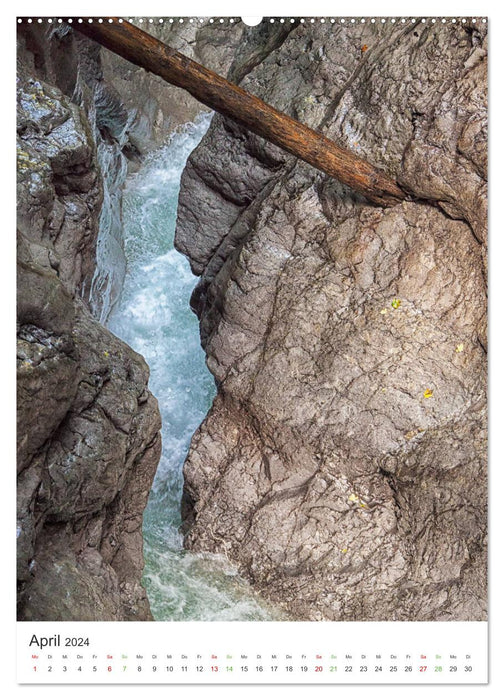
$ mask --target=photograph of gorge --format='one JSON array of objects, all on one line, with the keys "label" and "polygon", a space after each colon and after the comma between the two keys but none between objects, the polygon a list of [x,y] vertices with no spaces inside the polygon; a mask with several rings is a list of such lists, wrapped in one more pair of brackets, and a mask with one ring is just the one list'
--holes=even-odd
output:
[{"label": "photograph of gorge", "polygon": [[20,18],[17,23],[17,619],[24,621],[299,621],[482,621],[487,615],[487,26],[485,19],[265,18],[255,27],[237,18]]}]

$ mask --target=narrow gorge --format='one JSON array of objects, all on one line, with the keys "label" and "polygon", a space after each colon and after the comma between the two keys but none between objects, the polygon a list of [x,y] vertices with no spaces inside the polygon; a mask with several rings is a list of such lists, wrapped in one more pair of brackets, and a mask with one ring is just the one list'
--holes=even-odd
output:
[{"label": "narrow gorge", "polygon": [[18,25],[18,616],[22,620],[486,620],[486,25],[482,23],[354,23],[263,21],[259,27],[187,19],[143,24],[152,35],[384,170],[409,193],[408,201],[384,208],[200,104],[193,97],[100,47],[66,25]]}]

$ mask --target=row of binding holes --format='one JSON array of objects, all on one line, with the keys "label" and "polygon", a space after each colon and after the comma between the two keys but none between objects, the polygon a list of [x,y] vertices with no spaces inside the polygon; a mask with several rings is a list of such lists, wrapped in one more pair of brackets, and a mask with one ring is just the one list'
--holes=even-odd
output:
[{"label": "row of binding holes", "polygon": [[[388,20],[391,24],[398,23],[404,24],[408,22],[415,23],[419,21],[422,23],[430,23],[434,24],[438,22],[443,24],[450,23],[456,24],[459,20],[462,24],[468,23],[475,23],[478,21],[475,17],[470,20],[465,18],[434,18],[430,19],[424,18],[418,20],[414,18],[409,19],[383,18],[378,19],[374,18],[344,18],[338,19],[314,18],[308,19],[302,18],[298,20],[301,23],[309,23],[313,24],[317,22],[334,24],[339,23],[343,24],[347,23],[352,24],[364,23],[368,22],[372,24],[379,23],[385,24]],[[191,23],[197,22],[204,23],[206,19],[182,18],[176,19],[172,18],[166,19],[161,18],[157,19],[151,18],[146,19],[140,18],[131,18],[127,21],[131,23],[157,23],[161,24],[166,21],[169,24],[186,22]],[[25,20],[18,18],[17,22],[20,24],[25,21],[29,24],[35,22],[40,24],[46,21],[50,24],[54,22],[61,23],[65,21],[72,25],[74,20],[71,17],[66,20],[59,18],[55,20],[51,18],[39,18],[35,19],[29,18]],[[110,18],[106,19],[100,18],[96,20],[90,18],[79,18],[75,21],[80,22],[94,23],[92,21],[113,23],[114,20]],[[218,23],[223,24],[226,20],[231,24],[235,23],[235,18],[223,18],[217,19],[209,18],[209,23]],[[281,19],[270,18],[269,23],[294,23],[298,18]],[[481,22],[486,23],[487,19],[482,17]],[[123,19],[118,19],[119,24],[123,22]]]}]

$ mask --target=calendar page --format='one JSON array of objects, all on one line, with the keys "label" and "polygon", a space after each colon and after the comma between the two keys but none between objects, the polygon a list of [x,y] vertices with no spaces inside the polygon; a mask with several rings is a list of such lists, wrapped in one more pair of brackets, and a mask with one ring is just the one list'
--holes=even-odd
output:
[{"label": "calendar page", "polygon": [[487,18],[483,16],[355,15],[347,4],[338,15],[295,13],[251,17],[228,13],[164,15],[119,14],[21,14],[15,19],[17,54],[17,680],[19,684],[487,684]]}]

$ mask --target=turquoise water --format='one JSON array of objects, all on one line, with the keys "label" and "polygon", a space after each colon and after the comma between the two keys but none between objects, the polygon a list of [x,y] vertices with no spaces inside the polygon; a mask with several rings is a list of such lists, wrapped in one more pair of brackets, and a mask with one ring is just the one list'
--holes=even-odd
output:
[{"label": "turquoise water", "polygon": [[275,619],[279,616],[255,596],[247,584],[224,558],[209,554],[195,554],[184,550],[180,533],[180,503],[183,483],[182,468],[192,435],[206,415],[215,394],[215,383],[205,364],[204,354],[200,346],[198,320],[189,308],[189,299],[196,282],[186,259],[173,248],[177,204],[181,174],[187,158],[207,130],[211,116],[205,115],[173,135],[169,143],[150,157],[139,172],[128,179],[124,192],[122,210],[124,245],[127,267],[121,296],[108,321],[109,329],[144,356],[151,370],[150,389],[158,399],[162,418],[163,452],[144,517],[144,551],[146,563],[144,581],[154,617],[158,620],[260,620]]}]

